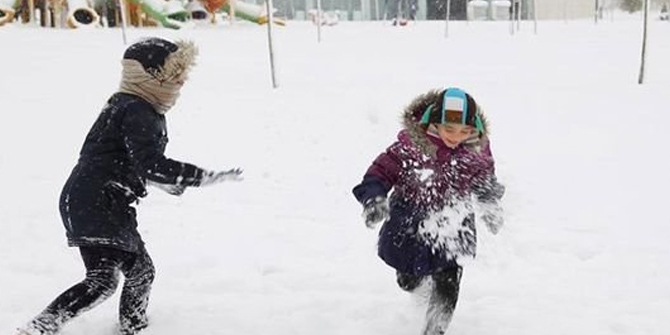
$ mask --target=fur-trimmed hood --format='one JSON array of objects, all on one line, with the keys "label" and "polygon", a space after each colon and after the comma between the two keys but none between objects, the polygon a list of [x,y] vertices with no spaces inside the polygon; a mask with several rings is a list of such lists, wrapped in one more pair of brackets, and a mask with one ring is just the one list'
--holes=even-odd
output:
[{"label": "fur-trimmed hood", "polygon": [[154,37],[140,39],[127,48],[123,56],[123,60],[134,60],[140,63],[146,72],[160,82],[168,81],[176,79],[182,74],[188,72],[191,67],[195,65],[195,60],[198,53],[198,50],[194,42],[186,40],[181,40],[173,42],[165,39]]},{"label": "fur-trimmed hood", "polygon": [[175,41],[175,45],[179,48],[176,51],[169,54],[166,59],[164,65],[157,70],[153,71],[149,70],[148,72],[153,76],[160,81],[169,81],[189,72],[191,68],[195,65],[196,57],[198,53],[198,49],[194,42],[185,40]]},{"label": "fur-trimmed hood", "polygon": [[[405,109],[402,114],[402,123],[407,134],[413,145],[423,153],[432,157],[436,154],[438,144],[429,137],[433,136],[437,136],[429,134],[429,125],[421,123],[422,116],[430,105],[440,105],[442,97],[443,90],[436,89],[430,91],[415,98]],[[482,123],[482,130],[477,132],[475,136],[465,141],[462,145],[468,149],[475,152],[479,152],[484,145],[488,143],[489,123],[480,106],[477,104],[476,110]]]}]

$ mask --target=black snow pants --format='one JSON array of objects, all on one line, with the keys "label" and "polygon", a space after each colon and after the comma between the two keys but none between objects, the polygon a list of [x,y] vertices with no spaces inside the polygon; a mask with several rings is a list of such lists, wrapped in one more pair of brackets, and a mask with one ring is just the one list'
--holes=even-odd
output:
[{"label": "black snow pants", "polygon": [[[451,320],[459,296],[460,282],[462,274],[462,267],[455,267],[440,270],[430,276],[433,282],[429,299],[428,309],[426,315],[426,324],[422,334],[426,335],[433,335],[444,334]],[[403,290],[411,292],[415,290],[423,281],[427,277],[401,273],[397,272],[397,283]]]},{"label": "black snow pants", "polygon": [[146,313],[151,287],[155,274],[155,270],[151,259],[144,247],[140,248],[137,253],[133,253],[109,247],[80,247],[80,251],[86,270],[86,278],[61,294],[41,313],[31,321],[31,327],[47,335],[57,334],[66,322],[84,312],[91,309],[111,296],[115,291],[119,283],[119,273],[123,274],[125,278],[121,295],[119,310],[120,332],[124,335],[134,334],[148,325]]}]

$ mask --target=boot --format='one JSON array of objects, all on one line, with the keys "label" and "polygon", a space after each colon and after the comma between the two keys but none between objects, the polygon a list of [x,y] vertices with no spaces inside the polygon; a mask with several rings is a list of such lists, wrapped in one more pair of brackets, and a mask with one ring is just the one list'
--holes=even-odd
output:
[{"label": "boot", "polygon": [[398,286],[405,291],[409,292],[413,292],[423,281],[426,277],[419,276],[398,272],[396,272]]},{"label": "boot", "polygon": [[444,335],[451,321],[456,305],[458,299],[461,275],[462,271],[462,267],[453,267],[455,268],[446,269],[437,273],[432,276],[433,280],[433,285],[428,308],[426,314],[426,324],[424,328],[423,335]]}]

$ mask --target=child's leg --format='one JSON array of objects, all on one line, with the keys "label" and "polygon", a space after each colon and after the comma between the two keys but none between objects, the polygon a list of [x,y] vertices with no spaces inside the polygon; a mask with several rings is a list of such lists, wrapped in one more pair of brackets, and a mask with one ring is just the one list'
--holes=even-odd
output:
[{"label": "child's leg", "polygon": [[131,335],[142,329],[146,328],[148,324],[148,320],[146,314],[151,287],[155,274],[155,270],[151,259],[145,248],[141,248],[140,252],[136,255],[135,259],[126,263],[122,268],[125,279],[121,297],[119,313],[121,334],[125,335]]},{"label": "child's leg", "polygon": [[48,335],[56,334],[67,321],[96,306],[114,293],[119,281],[119,268],[123,260],[123,251],[109,248],[81,247],[80,251],[86,270],[86,278],[60,295],[41,313],[30,322],[28,328],[33,332]]},{"label": "child's leg", "polygon": [[454,267],[443,270],[432,275],[433,281],[433,287],[429,302],[426,319],[426,326],[423,333],[425,335],[433,335],[444,334],[451,320],[458,299],[461,275],[462,271],[462,267]]},{"label": "child's leg", "polygon": [[403,273],[398,271],[396,274],[397,278],[397,283],[401,289],[410,292],[414,291],[422,282],[425,278],[424,276],[420,276],[416,275]]}]

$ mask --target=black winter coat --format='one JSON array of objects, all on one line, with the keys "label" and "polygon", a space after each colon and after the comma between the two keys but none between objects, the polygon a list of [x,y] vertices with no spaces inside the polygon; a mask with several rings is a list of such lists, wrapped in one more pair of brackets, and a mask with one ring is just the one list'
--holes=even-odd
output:
[{"label": "black winter coat", "polygon": [[169,159],[163,155],[168,141],[165,116],[157,113],[148,102],[137,96],[124,93],[116,93],[109,100],[89,132],[81,150],[78,163],[74,168],[62,191],[60,201],[60,212],[67,234],[68,244],[75,247],[88,246],[108,246],[135,253],[143,243],[137,230],[136,213],[131,204],[147,194],[145,186],[147,180],[165,184],[189,186],[199,186],[205,171],[193,165]]}]

